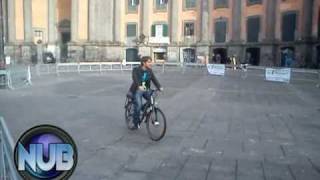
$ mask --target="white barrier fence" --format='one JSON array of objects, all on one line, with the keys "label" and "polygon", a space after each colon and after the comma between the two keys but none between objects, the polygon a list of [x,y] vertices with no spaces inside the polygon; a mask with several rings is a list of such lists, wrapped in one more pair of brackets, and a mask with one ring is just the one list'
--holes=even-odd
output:
[{"label": "white barrier fence", "polygon": [[[128,62],[124,63],[118,62],[83,62],[81,63],[69,63],[47,64],[40,64],[35,66],[37,76],[38,75],[51,74],[55,74],[59,75],[60,73],[77,72],[79,73],[84,72],[101,72],[99,73],[106,71],[123,71],[132,70],[135,66],[139,66],[141,62]],[[157,67],[161,66],[162,72],[165,72],[165,68],[168,67],[182,67],[182,63],[155,63],[154,65]]]},{"label": "white barrier fence", "polygon": [[0,70],[0,84],[1,86],[5,86],[11,89],[15,89],[23,87],[30,85],[32,85],[31,76],[31,67],[29,66],[23,66],[11,65],[4,70]]},{"label": "white barrier fence", "polygon": [[[221,68],[223,66],[216,64],[191,63],[169,62],[162,62],[160,63],[155,63],[154,66],[160,69],[163,73],[172,69],[177,70],[181,70],[182,74],[186,72],[188,68],[197,69],[201,69],[205,68],[205,73],[212,74],[212,71],[218,71],[214,73],[217,75],[225,75],[225,71],[228,69],[235,71],[240,70],[242,78],[246,79],[248,75],[248,70],[253,71],[262,71],[261,76],[263,76],[265,80],[285,82],[289,83],[292,76],[296,75],[297,73],[301,73],[308,74],[312,75],[313,79],[308,81],[316,81],[318,87],[320,87],[320,71],[316,70],[303,69],[299,69],[291,68],[289,73],[283,74],[283,68],[272,68],[259,66],[239,65],[232,65],[228,64]],[[35,67],[37,75],[50,74],[54,74],[59,75],[62,73],[75,72],[79,73],[84,72],[100,72],[100,73],[108,71],[125,71],[132,70],[135,66],[139,66],[140,62],[82,62],[80,63],[69,63],[47,64],[36,65]],[[313,78],[314,75],[319,78]],[[224,70],[222,73],[222,68]],[[287,70],[284,71],[288,72]]]},{"label": "white barrier fence", "polygon": [[15,166],[13,156],[14,158],[14,142],[10,132],[3,118],[1,116],[0,119],[0,179],[3,180],[9,179],[12,180],[16,180],[21,179],[18,174]]}]

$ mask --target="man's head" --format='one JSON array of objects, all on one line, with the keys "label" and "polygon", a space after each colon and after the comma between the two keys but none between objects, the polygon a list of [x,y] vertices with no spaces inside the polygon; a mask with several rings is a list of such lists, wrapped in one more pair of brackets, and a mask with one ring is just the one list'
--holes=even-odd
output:
[{"label": "man's head", "polygon": [[152,60],[150,56],[145,56],[141,58],[141,66],[145,68],[151,69],[152,67]]}]

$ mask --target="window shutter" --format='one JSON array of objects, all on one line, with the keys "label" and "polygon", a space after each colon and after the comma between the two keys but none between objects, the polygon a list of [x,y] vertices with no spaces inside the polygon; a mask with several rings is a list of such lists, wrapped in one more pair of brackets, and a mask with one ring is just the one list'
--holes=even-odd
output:
[{"label": "window shutter", "polygon": [[156,32],[155,31],[155,25],[152,25],[151,30],[151,36],[154,37],[155,37]]},{"label": "window shutter", "polygon": [[166,37],[168,36],[168,25],[167,24],[163,24],[163,36]]},{"label": "window shutter", "polygon": [[226,41],[226,37],[227,23],[226,21],[217,21],[215,24],[215,41],[218,42],[224,42]]},{"label": "window shutter", "polygon": [[260,25],[260,18],[258,17],[251,17],[253,18],[248,18],[247,25],[247,41],[250,42],[257,42],[259,41]]}]

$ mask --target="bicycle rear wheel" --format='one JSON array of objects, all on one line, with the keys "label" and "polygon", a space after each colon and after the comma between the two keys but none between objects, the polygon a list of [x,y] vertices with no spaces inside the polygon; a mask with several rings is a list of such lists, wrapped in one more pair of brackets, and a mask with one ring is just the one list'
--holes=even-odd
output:
[{"label": "bicycle rear wheel", "polygon": [[127,127],[129,130],[133,130],[134,128],[133,118],[134,108],[132,101],[131,101],[127,98],[125,105],[125,120]]},{"label": "bicycle rear wheel", "polygon": [[[153,111],[150,112],[147,116],[147,129],[149,137],[154,141],[158,141],[162,139],[164,136],[166,132],[166,118],[164,114],[160,109],[155,107]],[[154,123],[157,122],[158,122],[158,124]]]}]

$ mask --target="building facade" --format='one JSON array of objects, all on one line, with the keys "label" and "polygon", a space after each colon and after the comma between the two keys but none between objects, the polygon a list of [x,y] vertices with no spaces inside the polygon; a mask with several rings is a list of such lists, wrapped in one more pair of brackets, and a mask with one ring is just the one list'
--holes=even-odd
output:
[{"label": "building facade", "polygon": [[10,56],[25,62],[30,62],[43,51],[52,52],[57,59],[62,62],[87,61],[136,61],[138,55],[149,55],[156,61],[185,62],[198,62],[198,56],[205,56],[209,62],[222,63],[227,63],[227,57],[236,56],[240,62],[247,62],[254,65],[271,66],[314,67],[320,67],[320,0],[2,0],[3,27],[4,45],[4,52],[6,56]]}]

